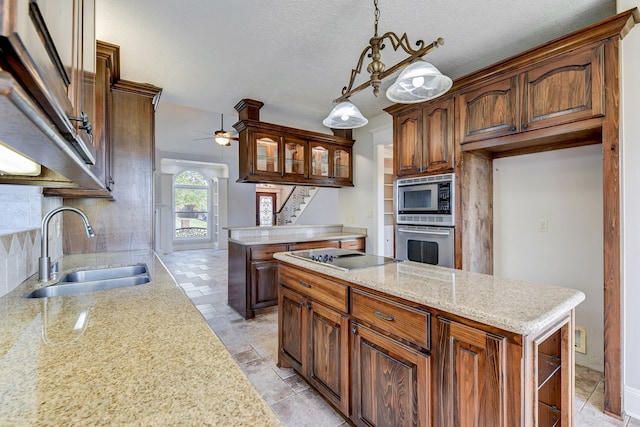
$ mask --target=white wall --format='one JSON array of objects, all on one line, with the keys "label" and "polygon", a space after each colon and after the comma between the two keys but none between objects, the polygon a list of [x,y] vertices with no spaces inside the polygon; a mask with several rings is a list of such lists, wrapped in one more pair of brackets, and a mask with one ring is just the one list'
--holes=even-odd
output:
[{"label": "white wall", "polygon": [[381,208],[383,203],[378,201],[380,197],[383,177],[379,165],[383,159],[379,159],[381,151],[376,154],[373,130],[392,125],[392,117],[383,111],[380,115],[370,118],[367,126],[354,130],[353,137],[356,141],[353,148],[353,157],[354,173],[353,179],[354,187],[344,187],[339,190],[339,222],[348,227],[356,227],[367,228],[366,252],[383,255],[382,248],[377,244],[379,237],[384,231],[378,224],[379,219],[382,215]]},{"label": "white wall", "polygon": [[[221,218],[227,218],[227,226],[246,226],[255,224],[255,184],[237,183],[238,175],[238,141],[232,141],[231,146],[225,147],[220,146],[211,139],[199,139],[208,136],[204,133],[212,133],[221,127],[219,113],[200,110],[168,103],[160,102],[156,115],[156,188],[161,187],[160,166],[162,158],[168,158],[211,163],[216,164],[225,164],[228,168],[228,179],[226,183],[227,205],[227,211],[220,213]],[[225,115],[225,130],[232,131],[231,124],[237,121],[237,116],[233,117]],[[224,181],[219,184],[225,186]]]},{"label": "white wall", "polygon": [[[602,147],[594,145],[494,160],[494,275],[578,289],[585,293],[587,299],[576,309],[576,326],[585,327],[587,335],[587,354],[576,353],[576,362],[602,372],[604,368],[603,351],[603,277]],[[548,220],[548,232],[542,232],[538,230],[539,220]]]},{"label": "white wall", "polygon": [[318,187],[316,194],[310,202],[308,207],[304,210],[295,225],[332,224],[337,224],[341,223],[339,213],[337,209],[340,189],[334,188],[324,188]]},{"label": "white wall", "polygon": [[[640,170],[640,122],[639,118],[640,106],[640,44],[640,25],[637,24],[622,42],[622,62],[621,66],[622,86],[621,104],[623,113],[621,120],[622,130],[622,189],[623,271],[623,407],[626,413],[636,418],[640,418],[640,366],[638,359],[640,352],[640,336],[638,329],[640,322],[640,253]],[[640,0],[617,0],[617,11],[621,12],[636,7],[640,7]]]}]

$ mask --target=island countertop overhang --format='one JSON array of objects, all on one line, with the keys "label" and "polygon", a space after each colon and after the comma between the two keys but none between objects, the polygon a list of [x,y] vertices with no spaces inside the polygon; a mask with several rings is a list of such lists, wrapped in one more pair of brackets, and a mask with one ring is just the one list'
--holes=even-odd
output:
[{"label": "island countertop overhang", "polygon": [[586,299],[584,293],[573,289],[534,283],[406,261],[379,266],[353,270],[346,272],[330,267],[290,256],[290,252],[273,254],[278,261],[303,268],[362,287],[403,299],[407,301],[462,317],[514,333],[528,335],[540,332]]}]

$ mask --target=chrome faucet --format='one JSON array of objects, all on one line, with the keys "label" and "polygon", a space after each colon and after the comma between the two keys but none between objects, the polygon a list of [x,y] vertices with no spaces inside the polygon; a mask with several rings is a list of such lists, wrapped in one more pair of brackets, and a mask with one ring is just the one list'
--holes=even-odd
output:
[{"label": "chrome faucet", "polygon": [[46,281],[50,279],[51,267],[51,260],[48,253],[48,231],[49,223],[52,217],[59,212],[66,211],[71,211],[80,215],[84,223],[88,237],[93,238],[95,234],[85,214],[79,209],[71,207],[62,206],[51,210],[43,218],[41,228],[41,256],[39,259],[39,281]]}]

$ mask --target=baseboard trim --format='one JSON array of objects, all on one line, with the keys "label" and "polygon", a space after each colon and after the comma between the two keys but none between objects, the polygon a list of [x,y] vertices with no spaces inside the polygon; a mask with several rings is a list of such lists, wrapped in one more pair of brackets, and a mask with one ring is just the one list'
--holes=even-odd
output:
[{"label": "baseboard trim", "polygon": [[627,415],[636,419],[640,419],[640,390],[638,389],[626,386],[624,388],[624,413]]}]

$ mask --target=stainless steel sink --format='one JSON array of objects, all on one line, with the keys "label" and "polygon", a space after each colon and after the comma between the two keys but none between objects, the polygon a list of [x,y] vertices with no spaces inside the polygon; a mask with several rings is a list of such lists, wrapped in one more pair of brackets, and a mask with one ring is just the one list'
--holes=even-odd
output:
[{"label": "stainless steel sink", "polygon": [[148,273],[147,265],[142,264],[125,266],[87,270],[82,270],[66,274],[57,283],[34,290],[23,296],[26,298],[40,298],[92,292],[139,285],[149,283],[151,279]]}]

